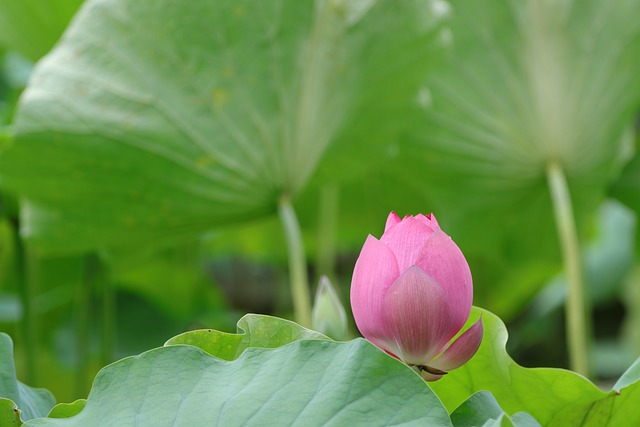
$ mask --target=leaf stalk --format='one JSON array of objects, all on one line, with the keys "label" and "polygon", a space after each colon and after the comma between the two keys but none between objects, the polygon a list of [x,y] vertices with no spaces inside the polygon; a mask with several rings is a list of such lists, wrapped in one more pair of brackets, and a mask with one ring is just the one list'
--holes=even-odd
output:
[{"label": "leaf stalk", "polygon": [[589,376],[588,338],[590,331],[590,318],[587,314],[587,302],[581,262],[581,255],[570,194],[565,174],[561,165],[554,161],[547,164],[547,177],[563,259],[564,270],[567,286],[567,299],[565,307],[566,317],[566,333],[567,337],[570,368],[576,372],[585,376]]},{"label": "leaf stalk", "polygon": [[295,321],[299,324],[306,327],[311,327],[311,302],[309,288],[306,258],[304,248],[300,226],[289,196],[285,195],[279,198],[279,213],[287,243],[289,268],[289,276],[291,293],[293,304]]}]

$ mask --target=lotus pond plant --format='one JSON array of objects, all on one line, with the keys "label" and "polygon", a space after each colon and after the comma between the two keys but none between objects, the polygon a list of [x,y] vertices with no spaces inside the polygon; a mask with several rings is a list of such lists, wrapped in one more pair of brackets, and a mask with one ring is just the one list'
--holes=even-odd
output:
[{"label": "lotus pond plant", "polygon": [[[207,329],[187,332],[170,339],[164,346],[108,365],[99,372],[87,400],[55,405],[55,398],[45,390],[32,389],[17,380],[12,355],[13,348],[10,336],[0,333],[0,360],[4,381],[0,383],[0,426],[62,427],[150,425],[159,426],[223,425],[228,426],[275,425],[323,426],[328,425],[380,426],[405,425],[444,427],[483,426],[623,426],[640,424],[634,397],[640,393],[640,359],[626,372],[610,391],[602,391],[584,377],[570,371],[558,369],[529,369],[518,366],[505,352],[506,330],[497,315],[471,306],[473,291],[470,269],[459,247],[440,228],[433,214],[401,217],[391,212],[381,239],[369,235],[355,264],[351,292],[352,311],[357,325],[364,337],[340,343],[294,322],[269,316],[250,314],[239,320],[236,334]],[[337,296],[326,278],[319,288],[316,304],[317,324],[342,312]],[[465,330],[464,326],[481,314],[480,318]]]},{"label": "lotus pond plant", "polygon": [[[431,427],[640,426],[640,337],[640,312],[637,221],[640,216],[640,159],[635,122],[640,104],[640,1],[630,0],[403,0],[193,0],[187,3],[167,0],[0,0],[0,427],[187,426],[427,426]],[[506,352],[507,328],[499,316],[512,327],[515,354],[534,365],[528,353],[538,341],[558,355],[543,363],[572,369],[523,368]],[[448,237],[432,214],[401,217],[391,212],[380,238],[369,236],[356,259],[371,221],[381,226],[388,211],[422,212],[434,205],[447,220]],[[240,303],[212,284],[210,268],[234,273],[233,295],[249,296]],[[601,341],[600,308],[612,303],[621,330]],[[351,308],[362,339],[349,324],[349,310],[339,302],[351,278]],[[629,221],[619,221],[597,207],[622,202]],[[332,277],[320,283],[313,308],[309,273]],[[279,288],[286,258],[289,265],[289,295]],[[609,235],[599,255],[590,252],[598,234]],[[236,315],[250,306],[257,311],[291,316],[293,320],[262,314]],[[567,307],[565,316],[548,306],[551,298]],[[560,347],[567,341],[567,364]],[[251,304],[262,294],[265,304]]]},{"label": "lotus pond plant", "polygon": [[481,343],[483,334],[482,319],[477,321],[456,339],[452,341],[466,323],[470,313],[473,295],[472,278],[466,259],[458,247],[448,235],[441,230],[434,215],[407,216],[402,220],[394,211],[388,217],[383,235],[379,241],[369,234],[355,266],[351,289],[351,303],[356,324],[364,337],[382,349],[420,371],[425,380],[437,380],[449,371],[462,365],[474,355]]}]

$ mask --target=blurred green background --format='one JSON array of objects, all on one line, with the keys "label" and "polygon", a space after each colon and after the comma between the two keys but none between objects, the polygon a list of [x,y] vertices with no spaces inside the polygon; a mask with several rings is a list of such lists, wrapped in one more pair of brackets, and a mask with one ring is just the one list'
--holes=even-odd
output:
[{"label": "blurred green background", "polygon": [[567,366],[564,320],[565,285],[547,173],[549,163],[560,164],[567,178],[579,236],[593,322],[591,357],[595,377],[604,382],[618,376],[640,353],[640,270],[636,250],[640,204],[640,158],[637,151],[640,90],[640,3],[631,0],[601,1],[501,0],[488,4],[479,0],[240,1],[94,0],[0,0],[0,329],[14,337],[19,377],[31,385],[49,388],[61,402],[85,396],[98,369],[111,361],[155,347],[184,330],[205,327],[234,332],[236,322],[246,311],[292,317],[285,238],[277,214],[280,197],[292,197],[303,234],[312,293],[323,273],[331,278],[348,310],[350,274],[367,233],[380,237],[389,211],[402,215],[433,212],[467,257],[474,277],[474,303],[499,315],[510,328],[509,352],[525,366]]}]

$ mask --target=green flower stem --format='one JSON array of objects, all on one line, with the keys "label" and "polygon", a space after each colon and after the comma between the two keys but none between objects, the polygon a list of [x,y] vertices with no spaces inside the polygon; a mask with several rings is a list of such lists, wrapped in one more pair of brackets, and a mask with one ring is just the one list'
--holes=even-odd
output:
[{"label": "green flower stem", "polygon": [[566,331],[568,343],[570,369],[587,377],[589,373],[588,348],[588,336],[591,330],[589,319],[587,315],[587,301],[585,297],[585,289],[581,263],[581,257],[571,200],[566,178],[561,165],[555,162],[550,162],[547,167],[547,176],[563,258],[564,268],[567,286],[566,319],[567,324]]},{"label": "green flower stem", "polygon": [[307,272],[307,267],[304,249],[300,227],[298,220],[290,200],[289,196],[282,196],[279,201],[279,214],[287,241],[291,292],[294,310],[294,317],[296,322],[301,325],[307,327],[311,327],[311,306]]}]

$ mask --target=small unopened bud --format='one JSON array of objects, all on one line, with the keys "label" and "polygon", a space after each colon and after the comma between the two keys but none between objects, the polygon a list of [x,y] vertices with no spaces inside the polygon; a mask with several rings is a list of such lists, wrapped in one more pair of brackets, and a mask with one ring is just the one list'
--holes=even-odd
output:
[{"label": "small unopened bud", "polygon": [[347,332],[347,318],[345,310],[338,297],[337,293],[329,280],[326,276],[322,276],[316,293],[313,310],[312,317],[313,328],[317,331],[322,333],[336,340],[342,340],[346,338]]}]

